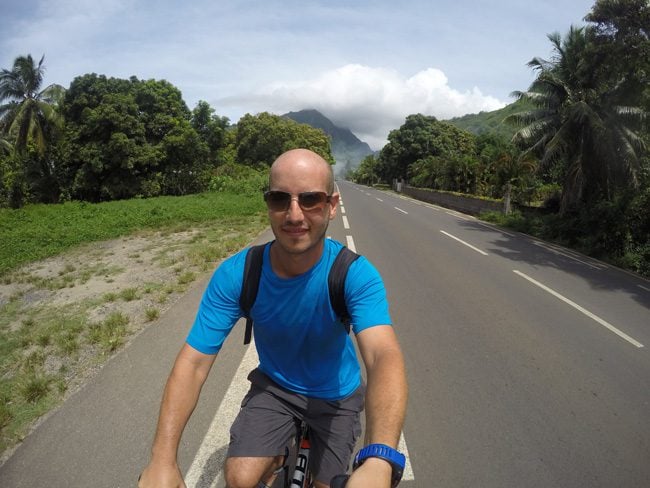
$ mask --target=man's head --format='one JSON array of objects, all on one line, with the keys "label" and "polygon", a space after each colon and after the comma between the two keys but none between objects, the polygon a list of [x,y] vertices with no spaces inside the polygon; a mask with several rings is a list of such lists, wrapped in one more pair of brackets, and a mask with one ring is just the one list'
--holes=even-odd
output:
[{"label": "man's head", "polygon": [[338,193],[334,193],[334,179],[332,169],[329,163],[316,153],[305,149],[294,149],[284,153],[277,158],[271,167],[269,182],[269,192],[265,193],[271,226],[281,250],[292,255],[308,254],[312,257],[320,256],[322,244],[329,221],[335,217],[339,197]]}]

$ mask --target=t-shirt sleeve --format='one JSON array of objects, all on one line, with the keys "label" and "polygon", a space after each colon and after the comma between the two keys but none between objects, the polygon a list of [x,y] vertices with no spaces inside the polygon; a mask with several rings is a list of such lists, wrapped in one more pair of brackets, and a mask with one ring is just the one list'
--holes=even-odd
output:
[{"label": "t-shirt sleeve", "polygon": [[391,325],[392,323],[389,312],[389,306],[383,281],[378,271],[365,257],[360,256],[349,268],[345,284],[345,292],[346,304],[351,317],[353,332],[358,333],[367,328],[378,325]]},{"label": "t-shirt sleeve", "polygon": [[236,322],[242,315],[242,311],[239,305],[239,299],[243,278],[243,265],[246,253],[242,252],[235,255],[223,262],[214,273],[203,296],[196,315],[194,323],[185,342],[195,349],[205,354],[216,354],[221,348],[226,338]]}]

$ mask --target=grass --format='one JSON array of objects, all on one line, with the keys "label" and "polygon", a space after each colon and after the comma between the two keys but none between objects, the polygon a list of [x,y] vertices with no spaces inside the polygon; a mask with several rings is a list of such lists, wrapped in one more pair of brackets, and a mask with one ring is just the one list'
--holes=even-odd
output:
[{"label": "grass", "polygon": [[[129,302],[144,299],[163,304],[175,293],[182,293],[201,273],[214,268],[219,260],[244,246],[266,226],[266,217],[261,198],[221,193],[92,204],[72,202],[60,205],[32,205],[19,210],[0,209],[0,283],[20,285],[20,291],[0,299],[0,452],[20,441],[34,421],[62,401],[70,383],[88,374],[83,368],[101,363],[125,344],[134,326],[127,315],[119,309]],[[46,257],[62,254],[69,250],[90,242],[145,233],[152,230],[170,235],[186,230],[193,232],[185,245],[180,246],[172,239],[169,244],[153,250],[158,259],[153,265],[165,264],[178,272],[175,280],[113,290],[65,307],[45,306],[38,302],[28,303],[31,289],[56,291],[68,287],[80,286],[92,278],[112,282],[114,277],[129,270],[95,262],[104,255],[89,249],[83,260],[72,260],[53,273],[41,266],[38,273],[28,273],[17,268]],[[156,321],[162,312],[154,306],[144,306],[138,319],[140,323]],[[90,320],[91,312],[109,303],[116,310],[102,320]],[[143,258],[135,253],[129,256],[134,259]]]},{"label": "grass", "polygon": [[0,276],[26,263],[56,255],[84,243],[109,239],[127,235],[143,229],[186,228],[217,220],[239,219],[246,216],[260,215],[264,209],[261,195],[242,195],[215,192],[177,197],[161,197],[99,203],[74,202],[52,205],[30,205],[18,210],[0,208]]}]

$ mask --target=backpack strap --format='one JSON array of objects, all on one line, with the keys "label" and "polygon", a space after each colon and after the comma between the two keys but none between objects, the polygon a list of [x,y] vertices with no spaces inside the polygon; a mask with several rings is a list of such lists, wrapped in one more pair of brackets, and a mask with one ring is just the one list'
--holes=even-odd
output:
[{"label": "backpack strap", "polygon": [[345,281],[349,267],[359,256],[344,245],[338,254],[329,272],[328,279],[328,284],[330,300],[333,309],[343,324],[348,334],[350,332],[351,320],[345,301]]},{"label": "backpack strap", "polygon": [[242,287],[240,295],[239,303],[246,319],[246,326],[244,340],[245,345],[250,343],[252,335],[252,331],[253,321],[250,315],[250,311],[255,301],[257,295],[262,269],[264,249],[267,244],[263,244],[251,247],[246,256],[244,270]]}]

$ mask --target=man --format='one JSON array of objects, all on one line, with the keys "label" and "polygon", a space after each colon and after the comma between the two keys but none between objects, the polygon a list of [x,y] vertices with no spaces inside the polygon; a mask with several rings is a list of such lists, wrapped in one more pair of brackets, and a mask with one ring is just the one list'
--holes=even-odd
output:
[{"label": "man", "polygon": [[[317,488],[327,488],[331,477],[346,472],[356,438],[360,434],[359,412],[366,407],[366,443],[397,447],[406,407],[407,387],[402,353],[390,322],[383,284],[377,270],[362,256],[350,266],[345,286],[347,306],[367,374],[367,387],[361,384],[360,370],[351,340],[329,305],[327,274],[341,245],[324,237],[330,220],[336,216],[339,194],[335,193],[331,166],[320,156],[308,150],[296,149],[282,154],[271,166],[269,191],[265,194],[274,241],[265,248],[263,270],[256,301],[250,313],[255,320],[255,340],[261,365],[248,376],[252,386],[231,429],[231,440],[225,467],[225,479],[229,488],[255,488],[271,481],[288,441],[293,437],[294,416],[304,417],[311,426],[313,469]],[[223,262],[215,273],[205,293],[194,325],[176,360],[165,389],[150,463],[141,475],[140,488],[185,487],[176,459],[181,434],[197,402],[201,388],[223,342],[242,312],[239,305],[246,251],[242,251]],[[392,465],[379,457],[368,457],[352,474],[346,488],[387,488],[391,485]]]}]

